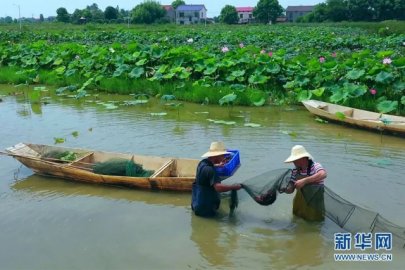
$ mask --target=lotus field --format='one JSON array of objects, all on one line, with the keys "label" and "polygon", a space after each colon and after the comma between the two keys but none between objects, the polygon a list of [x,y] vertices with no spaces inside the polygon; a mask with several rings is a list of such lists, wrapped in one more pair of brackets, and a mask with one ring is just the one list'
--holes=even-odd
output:
[{"label": "lotus field", "polygon": [[25,83],[37,85],[54,85],[59,87],[58,92],[73,91],[79,99],[90,90],[99,90],[122,93],[173,95],[177,98],[196,102],[227,103],[261,106],[266,103],[292,103],[312,98],[378,111],[405,114],[405,34],[383,36],[369,33],[358,28],[293,26],[210,26],[164,28],[155,26],[141,30],[121,29],[101,31],[80,30],[19,32],[15,31],[0,31],[0,83]]}]

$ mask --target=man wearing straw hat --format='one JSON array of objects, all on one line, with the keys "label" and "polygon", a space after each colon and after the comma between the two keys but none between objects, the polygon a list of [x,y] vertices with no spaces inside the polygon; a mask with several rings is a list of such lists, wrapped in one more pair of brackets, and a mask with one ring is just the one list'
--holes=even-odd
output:
[{"label": "man wearing straw hat", "polygon": [[196,173],[196,179],[192,187],[192,199],[191,206],[194,212],[198,216],[202,216],[206,217],[215,215],[220,203],[220,197],[218,193],[241,189],[241,184],[228,185],[222,184],[220,179],[214,167],[223,164],[225,160],[225,156],[231,153],[227,152],[223,142],[212,142],[210,146],[209,151],[202,155],[204,159],[199,162]]},{"label": "man wearing straw hat", "polygon": [[314,161],[312,156],[306,150],[302,145],[295,145],[291,150],[291,155],[284,161],[287,163],[294,162],[295,167],[292,171],[290,183],[285,193],[292,193],[296,188],[297,191],[293,201],[293,214],[309,221],[322,221],[324,218],[324,199],[323,195],[324,189],[324,180],[327,176],[327,173],[320,163]]}]

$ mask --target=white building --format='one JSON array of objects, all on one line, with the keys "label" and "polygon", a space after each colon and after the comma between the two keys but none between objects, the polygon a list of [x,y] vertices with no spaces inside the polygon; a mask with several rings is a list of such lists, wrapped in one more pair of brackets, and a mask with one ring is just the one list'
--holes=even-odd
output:
[{"label": "white building", "polygon": [[176,24],[195,24],[205,22],[207,18],[207,10],[204,5],[181,5],[177,7],[176,12]]}]

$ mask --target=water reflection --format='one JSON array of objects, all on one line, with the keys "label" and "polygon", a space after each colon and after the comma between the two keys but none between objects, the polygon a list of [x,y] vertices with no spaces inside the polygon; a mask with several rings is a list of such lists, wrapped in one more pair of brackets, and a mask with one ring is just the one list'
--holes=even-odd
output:
[{"label": "water reflection", "polygon": [[32,196],[37,197],[70,197],[74,196],[97,197],[104,198],[110,200],[122,200],[130,202],[140,202],[153,205],[168,205],[178,207],[184,207],[189,206],[190,200],[190,194],[186,193],[168,192],[137,190],[112,186],[106,186],[82,183],[76,183],[61,179],[41,176],[34,174],[18,181],[11,185],[11,189],[16,191],[28,193]]},{"label": "water reflection", "polygon": [[[261,208],[242,192],[239,207],[235,214],[236,222],[228,216],[229,210],[227,199],[222,199],[221,207],[224,212],[215,220],[201,219],[192,215],[190,207],[190,194],[146,191],[93,185],[31,175],[32,171],[23,169],[24,179],[14,182],[12,170],[21,165],[9,157],[4,157],[0,164],[1,192],[0,215],[1,247],[9,253],[0,254],[2,263],[6,268],[43,269],[48,267],[31,267],[32,259],[55,250],[60,254],[71,254],[80,266],[90,265],[89,269],[103,269],[107,258],[110,268],[127,269],[134,265],[147,269],[225,268],[240,269],[329,269],[334,267],[332,233],[341,231],[333,223],[324,225],[330,232],[324,241],[318,227],[299,221],[290,221],[292,197],[280,196],[273,208]],[[289,108],[270,106],[256,108],[234,107],[230,116],[227,108],[186,103],[180,110],[167,110],[162,102],[153,99],[143,106],[121,106],[112,111],[95,102],[87,102],[95,96],[81,100],[65,97],[55,97],[50,94],[49,104],[41,107],[41,115],[35,113],[24,96],[5,96],[0,104],[0,148],[4,149],[21,141],[48,144],[54,144],[54,137],[67,137],[64,146],[151,155],[199,158],[212,140],[223,140],[230,147],[240,150],[242,166],[234,176],[227,180],[231,184],[276,168],[287,167],[283,162],[294,144],[304,144],[328,170],[327,185],[348,201],[380,213],[389,220],[403,226],[405,221],[403,213],[405,188],[402,170],[405,159],[405,139],[350,128],[336,124],[320,124],[302,107]],[[105,102],[132,99],[126,96],[100,94],[97,100]],[[400,269],[404,262],[402,249],[394,254],[393,269]],[[335,268],[361,269],[365,264],[342,264]],[[212,123],[207,118],[237,122],[232,126]],[[31,250],[32,256],[19,257],[18,250]],[[259,128],[243,127],[244,122],[261,124]],[[78,246],[87,247],[92,256],[76,250]],[[150,113],[167,111],[165,116],[152,117]],[[374,263],[369,268],[380,269],[386,265]],[[112,249],[110,243],[118,239],[119,244]],[[52,257],[48,263],[56,265],[58,260]],[[72,131],[79,131],[79,137],[73,138]],[[61,236],[59,243],[49,243]],[[33,233],[33,228],[39,230],[41,234]],[[270,223],[265,221],[270,217],[274,220]],[[184,254],[185,260],[177,259]],[[111,230],[118,225],[120,230]],[[70,228],[61,233],[61,228]],[[8,92],[11,86],[4,86]]]},{"label": "water reflection", "polygon": [[190,238],[196,245],[198,247],[200,255],[208,261],[209,265],[214,266],[232,266],[233,264],[230,254],[236,250],[239,246],[238,242],[239,236],[233,229],[227,221],[223,223],[216,218],[202,218],[191,214],[191,224],[192,230]]},{"label": "water reflection", "polygon": [[322,264],[325,256],[325,241],[321,234],[321,224],[316,224],[294,219],[293,228],[290,228],[291,231],[282,230],[276,231],[265,229],[257,229],[253,232],[261,239],[256,242],[256,250],[264,254],[269,254],[269,263],[274,269],[285,268],[286,265],[294,269],[298,269],[317,266]]}]

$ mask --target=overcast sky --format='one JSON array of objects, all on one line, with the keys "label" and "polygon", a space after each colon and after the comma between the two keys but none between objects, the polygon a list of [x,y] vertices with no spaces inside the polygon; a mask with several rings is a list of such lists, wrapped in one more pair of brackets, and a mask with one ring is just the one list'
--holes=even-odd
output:
[{"label": "overcast sky", "polygon": [[[87,6],[96,3],[100,9],[104,11],[107,6],[119,7],[121,9],[130,10],[138,4],[143,2],[143,0],[0,0],[0,17],[10,16],[18,19],[20,10],[21,17],[31,17],[38,18],[41,13],[45,17],[52,16],[56,16],[56,10],[60,7],[65,7],[69,13],[73,13],[75,9],[83,9]],[[227,4],[235,6],[249,6],[253,7],[257,5],[258,0],[236,0],[232,1],[228,0],[185,0],[186,4],[204,4],[208,11],[208,17],[218,16],[222,8]],[[279,0],[280,5],[285,8],[290,5],[314,5],[323,2],[323,0]],[[162,4],[171,4],[174,0],[164,0],[158,1]]]}]

